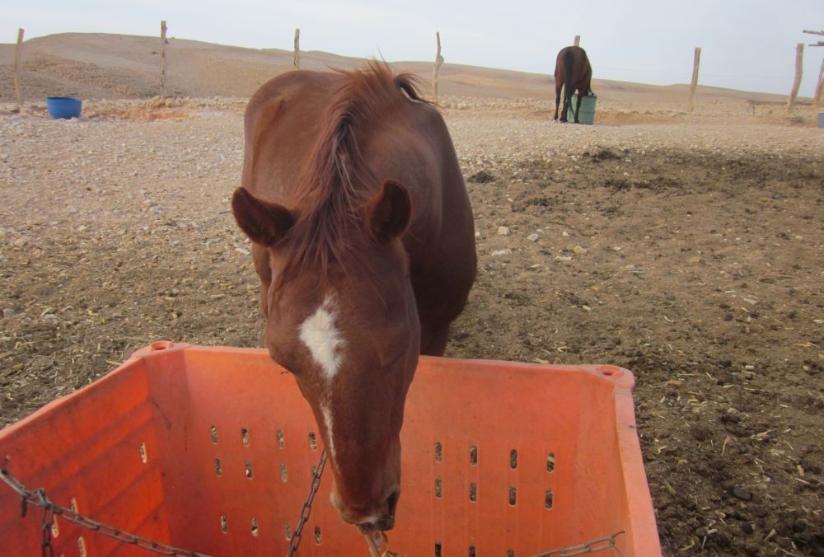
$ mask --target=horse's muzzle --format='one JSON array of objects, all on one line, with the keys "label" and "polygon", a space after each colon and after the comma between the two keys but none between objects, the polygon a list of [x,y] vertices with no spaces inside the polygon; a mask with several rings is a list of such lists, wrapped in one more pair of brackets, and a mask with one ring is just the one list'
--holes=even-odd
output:
[{"label": "horse's muzzle", "polygon": [[362,523],[357,525],[362,534],[367,534],[378,531],[386,531],[391,530],[394,526],[395,521],[394,516],[386,516],[373,522]]},{"label": "horse's muzzle", "polygon": [[387,531],[393,529],[395,522],[395,513],[400,494],[400,489],[396,487],[387,498],[385,504],[385,510],[383,515],[357,524],[358,527],[362,533],[367,534],[376,531]]}]

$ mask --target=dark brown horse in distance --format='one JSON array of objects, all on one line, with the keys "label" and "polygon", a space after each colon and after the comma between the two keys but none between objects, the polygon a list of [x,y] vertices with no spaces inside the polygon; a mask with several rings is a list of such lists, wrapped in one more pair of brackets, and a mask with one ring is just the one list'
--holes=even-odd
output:
[{"label": "dark brown horse in distance", "polygon": [[561,89],[564,88],[564,97],[563,110],[561,116],[561,122],[567,122],[567,115],[572,95],[576,90],[578,94],[577,105],[574,109],[574,123],[580,122],[578,116],[583,96],[592,94],[591,84],[592,74],[592,69],[585,50],[577,46],[569,46],[560,50],[557,56],[554,75],[555,83],[556,106],[554,120],[558,120]]},{"label": "dark brown horse in distance", "polygon": [[231,204],[239,227],[251,238],[254,264],[261,281],[261,308],[266,321],[265,341],[273,360],[292,372],[319,425],[334,476],[331,500],[343,519],[366,531],[391,529],[400,492],[401,447],[400,436],[405,400],[420,354],[443,355],[449,326],[462,310],[477,272],[473,215],[451,138],[438,109],[420,98],[409,75],[394,75],[385,64],[373,63],[363,71],[324,73],[300,70],[281,75],[264,84],[251,99],[245,113],[245,152],[241,187],[235,191]]}]

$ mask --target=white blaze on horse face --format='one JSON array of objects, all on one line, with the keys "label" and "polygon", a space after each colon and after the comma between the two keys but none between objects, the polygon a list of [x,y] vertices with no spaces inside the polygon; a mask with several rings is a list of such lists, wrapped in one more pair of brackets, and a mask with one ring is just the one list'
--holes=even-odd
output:
[{"label": "white blaze on horse face", "polygon": [[[337,307],[331,295],[327,295],[322,303],[313,314],[302,323],[299,328],[299,337],[309,350],[329,385],[338,372],[342,358],[341,353],[345,345],[340,330],[336,327]],[[334,433],[333,419],[329,404],[321,403],[320,407],[328,437],[328,449],[333,462],[335,461]]]},{"label": "white blaze on horse face", "polygon": [[345,343],[336,325],[336,306],[332,297],[328,294],[315,312],[299,326],[299,338],[307,347],[328,381],[332,380],[338,372],[341,362],[341,353]]},{"label": "white blaze on horse face", "polygon": [[335,461],[334,433],[332,416],[329,407],[325,404],[321,404],[321,409],[327,432],[328,442],[328,449],[333,462]]}]

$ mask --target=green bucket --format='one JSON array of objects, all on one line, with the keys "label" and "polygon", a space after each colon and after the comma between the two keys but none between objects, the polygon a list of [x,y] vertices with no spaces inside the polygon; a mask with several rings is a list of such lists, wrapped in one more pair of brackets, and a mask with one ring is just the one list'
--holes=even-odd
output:
[{"label": "green bucket", "polygon": [[[582,98],[581,106],[579,112],[579,123],[591,125],[594,124],[597,97],[594,95],[587,95]],[[574,108],[577,104],[578,95],[576,94],[571,97],[570,105],[568,109],[567,118],[569,122],[574,122]]]}]

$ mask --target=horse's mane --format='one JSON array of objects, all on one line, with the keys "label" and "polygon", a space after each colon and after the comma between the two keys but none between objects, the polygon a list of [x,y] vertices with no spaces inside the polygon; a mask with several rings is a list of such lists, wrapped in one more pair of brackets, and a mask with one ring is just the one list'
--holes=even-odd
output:
[{"label": "horse's mane", "polygon": [[322,128],[297,184],[295,192],[298,218],[288,236],[294,250],[288,268],[281,271],[283,278],[295,275],[308,268],[319,269],[324,277],[331,263],[345,264],[358,261],[358,255],[349,242],[351,228],[362,223],[365,203],[376,191],[376,180],[365,164],[357,138],[383,109],[409,98],[418,101],[423,101],[416,88],[414,76],[404,73],[395,76],[387,64],[373,61],[364,70],[340,71],[343,80],[321,118]]}]

